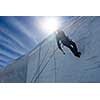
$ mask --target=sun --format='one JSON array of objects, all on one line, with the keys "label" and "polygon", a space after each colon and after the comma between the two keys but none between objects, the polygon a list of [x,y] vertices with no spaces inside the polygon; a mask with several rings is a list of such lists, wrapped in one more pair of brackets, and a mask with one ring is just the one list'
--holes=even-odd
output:
[{"label": "sun", "polygon": [[51,34],[55,32],[60,26],[60,23],[58,22],[60,22],[58,17],[46,17],[42,18],[40,22],[40,26],[44,33]]},{"label": "sun", "polygon": [[54,31],[58,29],[58,19],[54,17],[49,17],[51,18],[45,18],[43,21],[42,28],[47,32],[53,33]]}]

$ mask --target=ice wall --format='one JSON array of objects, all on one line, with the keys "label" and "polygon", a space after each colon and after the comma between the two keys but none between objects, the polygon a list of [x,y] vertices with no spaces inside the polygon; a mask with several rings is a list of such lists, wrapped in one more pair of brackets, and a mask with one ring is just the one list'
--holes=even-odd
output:
[{"label": "ice wall", "polygon": [[19,59],[18,59],[11,64],[10,64],[6,67],[2,67],[4,68],[0,69],[0,82],[3,83],[22,83],[26,82],[26,78],[27,68],[27,60],[28,62],[27,58],[29,57],[25,56],[23,57],[22,57]]},{"label": "ice wall", "polygon": [[56,43],[55,38],[56,37],[52,36],[44,42],[34,51],[29,55],[28,67],[27,82],[100,82],[100,77],[99,79],[100,71],[100,53],[99,55],[100,47],[100,17],[78,17],[76,20],[70,23],[66,23],[63,29],[70,38],[75,41],[79,49],[82,53],[82,55],[80,59],[75,57],[74,56],[68,48],[64,48],[65,52],[66,50],[66,55],[64,55],[59,51],[61,50],[56,49],[57,47]]},{"label": "ice wall", "polygon": [[[100,17],[77,17],[76,19],[64,25],[63,29],[70,38],[75,41],[79,49],[82,53],[82,54],[81,58],[76,58],[68,48],[64,47],[64,49],[66,53],[66,55],[63,55],[61,51],[57,48],[56,39],[55,41],[55,36],[53,35],[49,37],[42,42],[32,51],[24,57],[21,58],[14,63],[8,66],[6,70],[3,71],[2,76],[0,71],[0,82],[27,82],[46,83],[50,82],[51,83],[58,82],[62,83],[61,82],[65,83],[68,82],[100,82],[100,76],[99,78],[100,72],[100,28]],[[13,70],[9,72],[10,71],[13,67]],[[7,70],[7,72],[9,73],[5,74]],[[21,72],[21,76],[20,75]]]}]

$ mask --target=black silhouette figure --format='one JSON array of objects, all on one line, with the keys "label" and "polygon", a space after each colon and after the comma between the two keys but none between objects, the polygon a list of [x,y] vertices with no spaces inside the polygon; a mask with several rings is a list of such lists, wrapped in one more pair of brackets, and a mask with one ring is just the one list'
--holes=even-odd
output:
[{"label": "black silhouette figure", "polygon": [[75,41],[74,43],[71,39],[67,38],[69,37],[65,35],[64,31],[60,30],[57,30],[56,33],[56,38],[58,47],[63,53],[65,56],[65,53],[61,46],[62,43],[64,47],[65,46],[69,48],[75,56],[80,58],[81,54],[81,52],[78,52],[77,45],[76,47]]}]

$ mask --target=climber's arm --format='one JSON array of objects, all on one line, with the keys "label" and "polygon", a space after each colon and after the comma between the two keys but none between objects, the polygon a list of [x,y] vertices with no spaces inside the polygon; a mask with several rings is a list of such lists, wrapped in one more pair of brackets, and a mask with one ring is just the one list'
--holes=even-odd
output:
[{"label": "climber's arm", "polygon": [[61,46],[61,44],[59,40],[57,40],[57,43],[58,47],[63,53],[65,56],[65,53]]}]

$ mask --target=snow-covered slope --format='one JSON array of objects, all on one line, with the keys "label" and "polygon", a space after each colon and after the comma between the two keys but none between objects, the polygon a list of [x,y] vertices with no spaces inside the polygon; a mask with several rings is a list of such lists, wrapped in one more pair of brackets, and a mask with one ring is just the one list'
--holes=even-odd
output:
[{"label": "snow-covered slope", "polygon": [[[80,59],[75,57],[68,48],[64,48],[65,52],[66,50],[66,55],[63,55],[59,49],[57,47],[55,36],[53,35],[49,37],[41,43],[31,52],[25,56],[27,60],[26,61],[22,59],[23,57],[17,61],[13,64],[12,63],[13,67],[17,68],[18,65],[16,63],[19,63],[21,67],[22,66],[27,66],[27,71],[25,72],[25,76],[26,82],[100,82],[100,77],[99,79],[100,71],[100,53],[99,55],[100,47],[100,17],[77,17],[76,19],[70,22],[65,24],[63,29],[70,38],[75,41],[79,49],[82,53],[82,55]],[[12,65],[7,66],[10,68],[11,66]],[[17,78],[21,78],[17,75]],[[21,68],[19,67],[18,67],[19,69]],[[8,81],[9,83],[9,78]],[[1,77],[0,79],[1,81]]]},{"label": "snow-covered slope", "polygon": [[0,82],[5,83],[17,83],[15,82],[20,83],[26,82],[26,78],[27,68],[27,60],[28,62],[27,58],[28,60],[27,56],[23,56],[25,57],[20,57],[22,58],[18,59],[11,64],[8,65],[10,66],[4,67],[1,69],[0,70]]},{"label": "snow-covered slope", "polygon": [[99,79],[100,71],[100,53],[99,55],[100,47],[100,17],[80,17],[76,19],[75,22],[67,23],[66,24],[64,28],[64,30],[69,37],[76,42],[77,45],[82,54],[81,58],[79,59],[73,56],[73,55],[66,47],[65,49],[66,53],[65,57],[60,51],[61,50],[56,49],[57,47],[55,39],[53,36],[46,41],[34,51],[29,56],[28,71],[27,82],[100,82],[100,77]]}]

